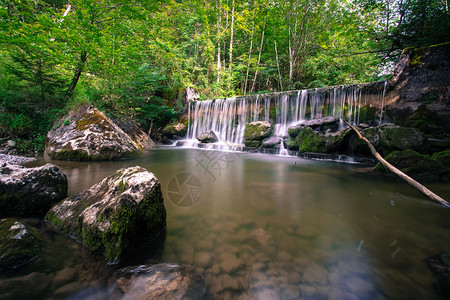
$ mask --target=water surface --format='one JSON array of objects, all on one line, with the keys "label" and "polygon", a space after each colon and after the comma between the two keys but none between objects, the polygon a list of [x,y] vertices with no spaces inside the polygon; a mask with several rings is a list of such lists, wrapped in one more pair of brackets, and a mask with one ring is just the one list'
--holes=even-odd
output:
[{"label": "water surface", "polygon": [[[372,175],[366,166],[355,164],[345,164],[257,154],[210,151],[195,149],[165,148],[148,151],[139,159],[114,162],[65,162],[53,161],[68,177],[70,194],[86,189],[123,167],[139,165],[155,173],[161,183],[167,211],[167,233],[163,247],[149,250],[128,263],[137,264],[164,262],[194,265],[205,274],[211,298],[218,299],[441,299],[434,277],[423,262],[425,258],[449,250],[450,211],[427,200],[409,186],[393,177]],[[42,290],[34,292],[42,299],[94,299],[107,298],[112,288],[111,273],[120,266],[107,266],[102,259],[66,237],[52,232],[48,225],[34,221],[44,234],[47,246],[45,255],[26,267],[0,275],[0,288],[5,289],[5,280],[39,274],[49,282]],[[450,199],[450,186],[446,184],[432,184],[428,186],[445,199]],[[182,184],[188,178],[188,184]]]}]

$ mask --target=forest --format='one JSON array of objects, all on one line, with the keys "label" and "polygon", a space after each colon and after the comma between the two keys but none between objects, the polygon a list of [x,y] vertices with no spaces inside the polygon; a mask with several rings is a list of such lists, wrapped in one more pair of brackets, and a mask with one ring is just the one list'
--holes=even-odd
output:
[{"label": "forest", "polygon": [[117,119],[133,119],[147,131],[151,123],[157,129],[177,118],[184,89],[191,86],[198,91],[202,99],[209,99],[268,92],[377,81],[386,79],[403,49],[450,42],[450,6],[448,0],[287,0],[283,1],[261,0],[189,0],[132,1],[118,0],[24,0],[0,1],[0,138],[15,140],[17,149],[22,152],[43,150],[47,133],[54,122],[72,108],[84,103],[90,103]]}]

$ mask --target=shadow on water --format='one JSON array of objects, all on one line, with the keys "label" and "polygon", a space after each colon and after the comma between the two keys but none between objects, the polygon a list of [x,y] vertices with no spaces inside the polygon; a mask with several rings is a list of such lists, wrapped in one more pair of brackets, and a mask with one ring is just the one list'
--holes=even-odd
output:
[{"label": "shadow on water", "polygon": [[[155,173],[161,183],[167,214],[167,232],[159,237],[158,245],[134,252],[119,266],[108,266],[101,257],[94,255],[72,240],[55,232],[43,221],[30,220],[33,226],[38,227],[48,245],[43,256],[25,267],[0,274],[0,296],[20,286],[24,292],[8,299],[23,298],[33,293],[35,299],[97,299],[116,298],[112,276],[115,270],[122,266],[165,262],[192,265],[205,274],[211,298],[278,299],[443,299],[434,285],[435,279],[422,260],[437,253],[449,251],[448,234],[450,227],[448,211],[427,200],[407,185],[393,177],[372,175],[365,165],[335,163],[257,154],[171,148],[148,151],[140,158],[126,161],[108,162],[53,162],[61,168],[69,180],[69,195],[88,188],[123,167],[139,165]],[[429,186],[444,198],[450,199],[450,187],[446,184],[434,183]],[[39,291],[33,284],[37,281],[44,283]],[[174,177],[178,183],[177,194],[173,186]]]}]

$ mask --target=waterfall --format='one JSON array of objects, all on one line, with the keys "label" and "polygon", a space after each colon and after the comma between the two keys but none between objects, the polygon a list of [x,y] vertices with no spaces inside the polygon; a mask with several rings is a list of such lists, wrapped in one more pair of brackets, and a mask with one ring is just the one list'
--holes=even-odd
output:
[{"label": "waterfall", "polygon": [[219,143],[230,148],[243,145],[245,127],[248,122],[267,121],[273,123],[273,133],[282,140],[286,136],[289,127],[302,121],[330,116],[338,118],[349,122],[355,124],[365,121],[365,113],[361,115],[361,110],[368,107],[377,108],[381,106],[380,117],[380,123],[383,117],[384,95],[386,91],[386,83],[382,82],[372,83],[373,84],[350,85],[259,95],[190,102],[188,108],[189,115],[187,137],[191,141],[191,145],[197,143],[196,139],[197,135],[210,130],[214,131],[219,139]]}]

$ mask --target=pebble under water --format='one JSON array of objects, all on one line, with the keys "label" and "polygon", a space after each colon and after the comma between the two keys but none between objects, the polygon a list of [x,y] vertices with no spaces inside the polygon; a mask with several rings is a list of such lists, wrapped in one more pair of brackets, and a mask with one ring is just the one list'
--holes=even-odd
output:
[{"label": "pebble under water", "polygon": [[[370,174],[368,166],[256,154],[173,148],[161,148],[148,151],[139,159],[111,162],[75,162],[53,161],[67,176],[69,183],[69,195],[88,188],[120,168],[139,165],[154,173],[160,180],[167,212],[167,231],[162,245],[132,256],[125,264],[136,265],[163,262],[193,265],[204,273],[210,299],[443,299],[433,275],[422,260],[449,250],[450,225],[449,210],[427,200],[409,186],[394,177]],[[91,253],[76,242],[53,231],[49,224],[36,220],[28,220],[30,224],[38,228],[47,243],[45,254],[25,267],[0,273],[0,299],[117,299],[121,297],[114,292],[113,272],[123,266],[108,266],[101,257]],[[445,199],[450,199],[450,186],[446,183],[434,183],[426,185]]]}]

